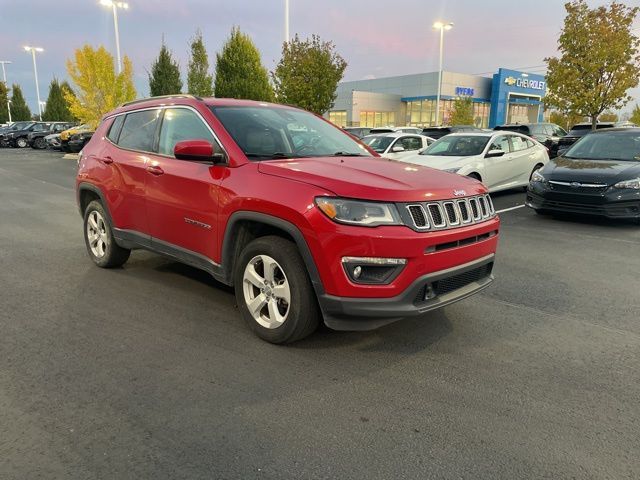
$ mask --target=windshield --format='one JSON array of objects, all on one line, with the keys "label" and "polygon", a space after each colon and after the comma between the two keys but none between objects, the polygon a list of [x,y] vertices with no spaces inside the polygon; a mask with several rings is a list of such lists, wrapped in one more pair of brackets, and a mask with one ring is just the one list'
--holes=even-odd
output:
[{"label": "windshield", "polygon": [[366,148],[340,129],[306,111],[267,105],[263,106],[216,106],[210,108],[248,158],[254,160],[332,156],[371,156]]},{"label": "windshield", "polygon": [[574,144],[563,156],[566,158],[572,158],[590,160],[611,160],[640,161],[640,131],[631,133],[606,133],[590,134],[585,136]]},{"label": "windshield", "polygon": [[385,151],[393,141],[396,137],[380,136],[367,136],[361,140],[377,153],[384,153]]},{"label": "windshield", "polygon": [[484,150],[489,140],[490,136],[456,136],[448,135],[436,141],[419,155],[448,156],[471,156],[480,155]]},{"label": "windshield", "polygon": [[36,122],[17,122],[13,124],[12,124],[10,128],[9,129],[10,131],[14,131],[23,130],[28,128]]}]

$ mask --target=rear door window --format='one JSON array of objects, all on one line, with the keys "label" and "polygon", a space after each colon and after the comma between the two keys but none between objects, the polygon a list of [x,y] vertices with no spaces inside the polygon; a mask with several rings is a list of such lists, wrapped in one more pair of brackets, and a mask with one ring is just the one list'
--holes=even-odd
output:
[{"label": "rear door window", "polygon": [[118,145],[123,148],[147,152],[153,152],[155,134],[160,110],[155,109],[130,113],[126,115],[118,140]]},{"label": "rear door window", "polygon": [[523,138],[518,136],[511,136],[512,151],[516,152],[527,149],[528,147],[526,139]]}]

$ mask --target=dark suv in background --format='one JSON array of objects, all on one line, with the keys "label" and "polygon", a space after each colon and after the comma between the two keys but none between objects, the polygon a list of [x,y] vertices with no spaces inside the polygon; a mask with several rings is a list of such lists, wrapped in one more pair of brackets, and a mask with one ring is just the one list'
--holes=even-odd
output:
[{"label": "dark suv in background", "polygon": [[28,133],[27,138],[28,145],[35,149],[45,149],[47,146],[45,139],[45,137],[51,134],[56,134],[73,127],[76,124],[73,122],[51,122],[46,130],[36,130]]},{"label": "dark suv in background", "polygon": [[512,131],[526,135],[536,140],[548,148],[550,158],[557,156],[558,147],[560,139],[566,136],[567,132],[561,127],[552,123],[533,123],[531,124],[511,124],[501,125],[494,127],[494,130]]},{"label": "dark suv in background", "polygon": [[[567,135],[560,139],[558,147],[561,150],[566,150],[578,140],[592,131],[592,124],[585,122],[574,125],[570,130]],[[617,125],[613,122],[597,122],[596,129],[598,130],[606,128],[613,128]]]},{"label": "dark suv in background", "polygon": [[424,127],[421,134],[434,139],[438,139],[442,137],[451,133],[472,132],[479,132],[483,131],[483,130],[474,126],[468,125],[460,125],[456,126],[432,127]]}]

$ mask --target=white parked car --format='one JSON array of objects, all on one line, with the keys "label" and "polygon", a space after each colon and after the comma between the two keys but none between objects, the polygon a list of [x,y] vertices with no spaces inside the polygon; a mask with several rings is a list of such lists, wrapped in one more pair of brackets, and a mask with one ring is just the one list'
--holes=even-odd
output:
[{"label": "white parked car", "polygon": [[383,133],[365,136],[361,141],[368,145],[374,151],[384,157],[394,159],[401,159],[406,156],[415,154],[424,149],[434,142],[434,139],[422,135],[399,133]]},{"label": "white parked car", "polygon": [[538,142],[524,135],[510,132],[495,131],[478,133],[454,133],[441,138],[421,152],[402,157],[402,161],[426,166],[479,179],[487,186],[490,192],[494,192],[519,187],[526,187],[533,173],[549,161],[547,148]]}]

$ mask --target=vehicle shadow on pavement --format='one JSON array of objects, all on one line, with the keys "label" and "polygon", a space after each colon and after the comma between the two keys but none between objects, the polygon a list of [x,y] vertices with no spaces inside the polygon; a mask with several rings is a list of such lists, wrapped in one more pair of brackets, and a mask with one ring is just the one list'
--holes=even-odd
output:
[{"label": "vehicle shadow on pavement", "polygon": [[640,226],[631,220],[620,220],[597,216],[593,216],[567,213],[557,212],[550,212],[537,216],[542,220],[554,220],[558,224],[561,222],[577,224],[581,225],[594,226],[616,229],[621,229],[634,231],[635,230],[640,231]]},{"label": "vehicle shadow on pavement", "polygon": [[323,325],[312,335],[289,346],[292,348],[309,350],[332,349],[345,347],[354,348],[361,351],[378,352],[392,352],[400,354],[411,354],[421,351],[438,342],[453,331],[452,324],[444,310],[437,310],[416,318],[401,320],[375,330],[362,332],[334,331]]}]

